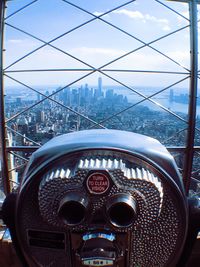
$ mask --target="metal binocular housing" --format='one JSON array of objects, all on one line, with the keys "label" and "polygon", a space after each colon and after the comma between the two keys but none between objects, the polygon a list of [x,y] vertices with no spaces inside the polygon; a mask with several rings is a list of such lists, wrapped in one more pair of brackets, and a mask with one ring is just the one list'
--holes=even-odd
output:
[{"label": "metal binocular housing", "polygon": [[[10,225],[13,241],[25,266],[79,267],[88,266],[145,267],[160,266],[177,266],[186,245],[189,225],[189,214],[188,201],[178,169],[173,158],[163,145],[156,140],[143,135],[122,131],[101,129],[76,132],[56,137],[45,144],[32,155],[15,198],[13,221]],[[5,200],[4,214],[8,213],[6,207],[10,197]]]}]

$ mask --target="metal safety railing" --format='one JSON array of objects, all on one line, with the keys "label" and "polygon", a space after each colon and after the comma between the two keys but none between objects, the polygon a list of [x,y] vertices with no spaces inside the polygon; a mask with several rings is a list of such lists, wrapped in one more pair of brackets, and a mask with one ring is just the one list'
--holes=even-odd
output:
[{"label": "metal safety railing", "polygon": [[[6,194],[18,183],[18,179],[14,179],[12,174],[19,176],[25,165],[31,153],[41,145],[40,137],[34,140],[33,136],[29,136],[26,130],[19,130],[19,124],[17,120],[37,109],[33,116],[38,112],[47,112],[57,126],[59,120],[52,115],[50,109],[60,109],[58,117],[64,114],[68,124],[72,124],[72,128],[66,127],[66,131],[96,128],[114,128],[139,132],[159,139],[172,152],[183,175],[186,190],[189,190],[191,177],[198,178],[198,155],[200,148],[197,141],[200,129],[198,127],[199,120],[196,115],[198,91],[197,83],[199,78],[198,68],[197,9],[197,1],[181,1],[189,4],[152,0],[145,4],[138,0],[104,3],[98,4],[99,12],[95,12],[92,1],[87,1],[84,5],[76,1],[61,0],[48,2],[56,7],[62,4],[62,9],[73,9],[76,15],[77,22],[60,30],[58,22],[58,34],[54,28],[55,36],[46,38],[42,37],[40,32],[37,34],[24,24],[20,25],[19,21],[26,22],[22,18],[27,13],[31,14],[40,10],[41,12],[48,8],[43,1],[37,0],[24,4],[14,1],[1,1],[1,55],[0,124],[1,164],[2,186]],[[125,50],[121,44],[122,50],[114,51],[112,58],[109,53],[113,45],[119,39],[113,39],[109,46],[105,40],[107,51],[104,55],[104,61],[100,57],[94,62],[93,57],[86,57],[68,47],[71,38],[75,38],[75,42],[81,42],[80,32],[90,26],[92,34],[90,41],[96,38],[101,43],[101,33],[92,27],[98,27],[101,23],[103,35],[107,29],[108,33],[104,38],[111,38],[110,33],[114,32],[114,37],[118,36],[120,40],[130,43]],[[163,16],[176,16],[183,22],[166,31],[157,33],[152,32],[153,37],[141,38],[138,32],[133,31],[134,25],[128,28],[110,17],[114,14],[124,14],[157,23],[166,23],[163,18],[156,18],[159,14],[156,9],[163,11]],[[166,97],[166,92],[187,83],[189,99],[188,110],[186,114],[173,110],[159,102],[159,97]],[[173,53],[163,51],[162,42],[172,38],[177,39],[176,34],[190,35],[190,47],[188,42],[190,61],[187,66],[180,62]],[[44,75],[46,74],[58,76],[63,73],[70,78],[64,85],[57,84],[50,93],[46,93],[30,82],[26,75]],[[133,68],[123,62],[133,60],[142,50],[146,56],[146,48],[153,59],[155,55],[171,64],[172,68],[168,67],[163,69],[145,68],[141,69],[137,68],[137,61]],[[48,48],[62,56],[76,63],[74,68],[69,64],[53,67],[47,62],[40,64],[33,64],[33,59],[39,51],[42,54]],[[23,103],[20,98],[18,104],[6,103],[5,95],[10,82],[37,95],[38,99]],[[118,87],[118,93],[113,93],[112,89],[102,97],[102,88],[92,89],[80,87],[81,82],[86,82],[95,75],[99,75],[109,83]],[[141,85],[147,77],[158,76],[159,87],[152,91],[141,90],[139,86],[131,84],[133,77],[137,77]],[[18,38],[18,34],[33,41],[31,49],[25,47],[21,54],[16,52],[14,45],[10,47],[7,41]],[[158,119],[158,111],[147,110],[144,116],[140,117],[144,109],[136,109],[147,102],[161,112]],[[83,92],[88,94],[93,92],[90,102],[81,105],[81,97],[85,98]],[[133,101],[127,101],[126,96],[120,97],[121,91],[125,91],[132,95]],[[60,98],[64,91],[66,97],[74,97],[76,104]],[[178,9],[187,6],[190,16],[185,15]],[[151,15],[148,14],[145,5],[149,7],[153,6]],[[60,12],[59,21],[63,15],[66,23],[66,15]],[[93,48],[82,47],[82,51],[87,51]],[[119,100],[115,104],[111,98]],[[101,47],[94,51],[101,51]],[[110,102],[105,102],[106,97]],[[48,133],[51,138],[53,133]],[[165,128],[163,134],[161,128]],[[53,20],[56,26],[56,19]],[[161,121],[156,121],[162,117]]]}]

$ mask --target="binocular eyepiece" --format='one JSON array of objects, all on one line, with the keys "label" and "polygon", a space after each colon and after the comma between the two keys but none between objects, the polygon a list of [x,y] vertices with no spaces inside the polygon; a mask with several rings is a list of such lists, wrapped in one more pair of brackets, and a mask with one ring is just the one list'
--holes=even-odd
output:
[{"label": "binocular eyepiece", "polygon": [[81,195],[81,194],[74,192],[70,192],[69,194],[65,194],[67,195],[61,200],[58,211],[58,216],[63,220],[65,224],[69,225],[74,226],[83,222],[85,218],[88,211],[88,208],[89,202],[87,198],[87,197]]},{"label": "binocular eyepiece", "polygon": [[137,216],[137,206],[136,202],[133,197],[129,194],[121,193],[122,194],[117,194],[113,196],[109,199],[107,203],[106,208],[107,215],[109,220],[112,225],[120,228],[121,227],[127,227],[133,224]]},{"label": "binocular eyepiece", "polygon": [[[134,221],[136,219],[137,213],[136,201],[134,199],[130,194],[120,193],[108,198],[107,202],[105,206],[105,215],[107,216],[107,220],[114,226],[119,227],[127,227],[131,225]],[[58,211],[58,215],[63,221],[66,225],[71,226],[75,226],[79,224],[84,222],[89,216],[90,209],[89,206],[89,199],[85,196],[78,193],[74,191],[67,194],[60,202]]]}]

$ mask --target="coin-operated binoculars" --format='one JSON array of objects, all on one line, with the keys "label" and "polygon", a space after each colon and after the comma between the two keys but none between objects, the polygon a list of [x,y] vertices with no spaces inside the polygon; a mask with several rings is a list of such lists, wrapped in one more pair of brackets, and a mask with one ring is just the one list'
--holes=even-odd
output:
[{"label": "coin-operated binoculars", "polygon": [[[64,135],[54,138],[35,152],[32,156],[24,174],[20,187],[16,195],[15,209],[12,222],[8,221],[15,246],[25,266],[77,267],[90,266],[141,267],[164,266],[176,266],[183,250],[188,230],[188,205],[181,179],[174,160],[167,150],[157,141],[148,137],[128,132],[112,130],[89,130]],[[4,204],[4,214],[9,213],[8,197]]]}]

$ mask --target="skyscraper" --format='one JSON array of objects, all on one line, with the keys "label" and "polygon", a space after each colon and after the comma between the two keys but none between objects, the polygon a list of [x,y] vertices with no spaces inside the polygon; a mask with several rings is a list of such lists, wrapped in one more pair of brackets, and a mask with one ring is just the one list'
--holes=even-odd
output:
[{"label": "skyscraper", "polygon": [[102,95],[102,79],[100,76],[98,79],[98,97],[101,97]]}]

